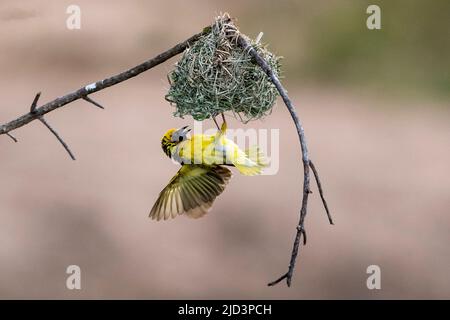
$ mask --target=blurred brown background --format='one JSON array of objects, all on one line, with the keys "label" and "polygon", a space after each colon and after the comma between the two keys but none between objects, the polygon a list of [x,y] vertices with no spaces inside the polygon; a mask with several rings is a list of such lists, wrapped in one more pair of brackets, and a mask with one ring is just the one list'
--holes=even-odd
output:
[{"label": "blurred brown background", "polygon": [[[131,80],[92,96],[107,107],[104,112],[80,100],[46,116],[74,150],[78,161],[72,162],[52,135],[37,121],[13,132],[20,142],[14,145],[6,136],[0,137],[0,298],[280,298],[297,299],[320,298],[450,298],[450,237],[449,110],[450,94],[450,1],[276,1],[57,1],[0,1],[0,85],[1,91],[0,120],[2,124],[26,112],[36,92],[42,91],[42,103],[78,88],[136,65],[201,30],[218,14],[226,11],[237,18],[241,31],[254,38],[261,30],[272,51],[284,57],[284,83],[294,101],[305,128],[312,158],[318,166],[336,226],[328,225],[314,184],[307,220],[308,245],[302,249],[291,289],[283,284],[270,288],[265,285],[287,269],[300,204],[302,175],[298,143],[294,127],[283,104],[279,102],[271,116],[249,126],[280,129],[281,154],[279,175],[244,178],[237,173],[208,216],[198,221],[180,217],[169,222],[155,223],[146,217],[158,193],[177,169],[160,151],[160,137],[169,128],[192,123],[192,119],[173,119],[173,110],[163,98],[167,88],[166,76],[176,59]],[[379,4],[382,11],[382,31],[369,31],[365,26],[367,5]],[[78,264],[82,271],[82,291],[65,289],[67,265]],[[66,29],[66,7],[72,3],[81,6],[81,30]],[[366,267],[379,264],[382,273],[381,290],[366,289]],[[231,127],[241,127],[241,123],[232,120]]]}]

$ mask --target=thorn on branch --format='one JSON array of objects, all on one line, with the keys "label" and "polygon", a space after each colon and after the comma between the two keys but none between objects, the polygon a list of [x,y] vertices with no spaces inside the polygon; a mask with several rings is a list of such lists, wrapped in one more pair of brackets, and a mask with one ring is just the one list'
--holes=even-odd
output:
[{"label": "thorn on branch", "polygon": [[99,108],[104,109],[105,109],[104,107],[95,101],[91,99],[91,98],[87,96],[84,96],[81,98],[88,102]]},{"label": "thorn on branch", "polygon": [[58,140],[62,145],[68,153],[72,160],[77,160],[68,146],[55,130],[51,127],[43,117],[40,117],[39,119],[52,133]]},{"label": "thorn on branch", "polygon": [[12,139],[16,144],[18,141],[13,135],[8,132],[5,134]]},{"label": "thorn on branch", "polygon": [[40,97],[41,93],[42,92],[38,92],[35,97],[31,105],[30,110],[31,113],[35,113],[36,107],[37,107],[37,103]]},{"label": "thorn on branch", "polygon": [[318,186],[320,196],[323,204],[326,211],[329,222],[332,225],[334,225],[328,206],[323,194],[323,190],[322,187],[317,170],[316,170],[315,166],[311,160],[309,161],[309,165],[313,172],[316,182]]},{"label": "thorn on branch", "polygon": [[303,237],[303,245],[306,245],[307,241],[306,230],[303,225],[298,225],[297,228],[298,232],[300,232]]}]

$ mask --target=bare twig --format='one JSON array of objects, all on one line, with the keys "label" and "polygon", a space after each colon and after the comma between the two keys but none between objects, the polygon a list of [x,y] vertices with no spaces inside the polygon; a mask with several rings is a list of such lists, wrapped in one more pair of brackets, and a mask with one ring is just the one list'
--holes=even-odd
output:
[{"label": "bare twig", "polygon": [[[73,153],[65,142],[59,135],[49,124],[44,118],[45,117],[41,116],[37,118],[42,123],[49,129],[51,133],[55,136],[65,149],[68,153],[72,160],[76,160]],[[37,104],[41,94],[41,92],[40,92],[38,93],[37,93],[32,103],[30,108],[30,112],[31,114],[35,114],[37,109]]]},{"label": "bare twig", "polygon": [[326,211],[329,222],[332,225],[334,225],[328,206],[323,194],[323,190],[322,187],[317,170],[316,170],[315,166],[311,160],[310,160],[309,164],[314,174],[316,182],[318,186],[320,196],[323,204]]},{"label": "bare twig", "polygon": [[304,173],[303,186],[303,195],[299,221],[297,226],[297,230],[291,255],[288,271],[276,280],[267,285],[272,286],[280,282],[285,279],[288,286],[291,285],[292,278],[299,249],[301,239],[303,236],[303,244],[306,245],[306,229],[305,231],[304,223],[307,212],[308,197],[310,193],[310,163],[304,130],[299,118],[293,105],[285,90],[277,76],[272,70],[264,58],[260,56],[256,50],[252,47],[247,39],[243,35],[231,31],[229,36],[236,37],[237,43],[252,56],[256,64],[258,64],[267,75],[271,81],[276,87],[286,106],[295,124],[301,147]]},{"label": "bare twig", "polygon": [[64,106],[72,102],[80,99],[84,99],[92,103],[94,103],[86,99],[88,95],[120,83],[136,76],[162,63],[176,55],[182,52],[202,35],[210,31],[210,27],[206,27],[203,31],[176,45],[170,49],[143,63],[123,72],[105,79],[95,82],[47,103],[40,107],[36,107],[37,101],[32,111],[21,116],[20,117],[0,126],[0,135],[7,134],[11,131],[23,126],[39,118],[48,113]]},{"label": "bare twig", "polygon": [[68,153],[72,160],[76,160],[75,156],[74,155],[68,146],[65,142],[59,135],[48,123],[44,118],[45,117],[40,117],[39,119],[53,134],[62,145]]}]

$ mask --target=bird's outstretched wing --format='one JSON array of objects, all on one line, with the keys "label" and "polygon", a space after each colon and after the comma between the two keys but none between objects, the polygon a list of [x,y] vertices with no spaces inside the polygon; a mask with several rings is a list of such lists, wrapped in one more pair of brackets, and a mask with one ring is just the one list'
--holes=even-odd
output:
[{"label": "bird's outstretched wing", "polygon": [[198,218],[206,214],[216,197],[224,191],[225,187],[232,175],[230,170],[224,167],[216,165],[210,166],[185,164],[181,168],[168,184],[161,192],[152,209],[149,216],[153,219],[159,220],[163,219],[166,220],[171,217],[173,218],[180,214],[186,213],[189,217]]}]

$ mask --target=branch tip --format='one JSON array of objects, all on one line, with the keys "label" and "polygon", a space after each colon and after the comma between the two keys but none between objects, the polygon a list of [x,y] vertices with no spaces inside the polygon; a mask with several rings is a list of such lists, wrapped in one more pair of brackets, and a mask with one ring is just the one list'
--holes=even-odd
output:
[{"label": "branch tip", "polygon": [[[282,280],[287,279],[288,279],[289,275],[289,272],[288,272],[284,274],[276,280],[269,283],[268,282],[268,286],[273,286],[281,282]],[[290,281],[288,280],[289,281],[288,286],[290,286]]]}]

